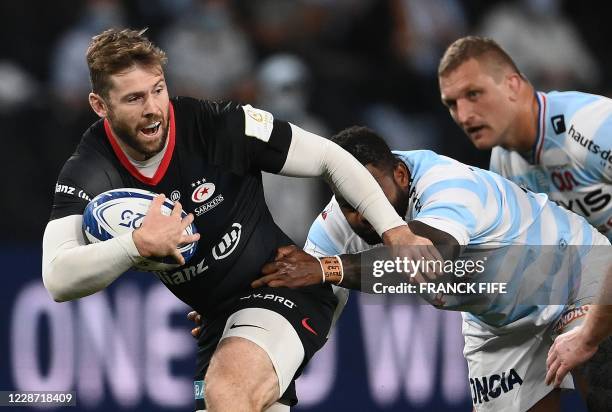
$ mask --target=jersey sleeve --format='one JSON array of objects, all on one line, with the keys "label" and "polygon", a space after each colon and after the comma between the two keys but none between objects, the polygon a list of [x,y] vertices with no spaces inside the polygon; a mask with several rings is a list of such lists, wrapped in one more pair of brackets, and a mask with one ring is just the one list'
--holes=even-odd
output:
[{"label": "jersey sleeve", "polygon": [[252,170],[260,170],[277,174],[282,168],[285,162],[291,142],[292,131],[289,123],[275,119],[271,113],[248,105],[243,106],[235,103],[220,103],[200,100],[198,114],[198,123],[201,135],[204,140],[208,159],[211,163],[225,167],[238,174],[245,174]]},{"label": "jersey sleeve", "polygon": [[478,179],[475,174],[471,174],[462,168],[458,168],[454,171],[444,169],[439,171],[436,178],[436,168],[432,168],[429,172],[430,176],[423,179],[432,182],[423,191],[419,200],[419,207],[413,219],[447,233],[454,237],[460,245],[465,246],[475,237],[482,223],[482,217],[488,215],[485,211],[485,205],[487,197],[486,184]]},{"label": "jersey sleeve", "polygon": [[337,203],[333,197],[321,214],[319,214],[311,226],[308,235],[304,248],[306,252],[316,257],[329,256],[346,253],[345,247],[352,232]]},{"label": "jersey sleeve", "polygon": [[50,220],[53,220],[72,215],[81,215],[90,200],[98,194],[110,189],[113,187],[111,181],[118,181],[118,175],[112,172],[106,161],[100,156],[96,156],[90,153],[84,153],[76,152],[64,165],[61,171],[56,184],[51,213]]}]

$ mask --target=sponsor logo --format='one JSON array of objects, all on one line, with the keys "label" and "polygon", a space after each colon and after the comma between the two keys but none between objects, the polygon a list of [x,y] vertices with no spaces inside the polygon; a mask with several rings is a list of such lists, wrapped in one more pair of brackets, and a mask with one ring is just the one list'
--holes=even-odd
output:
[{"label": "sponsor logo", "polygon": [[245,114],[245,135],[247,136],[254,137],[265,142],[269,141],[273,128],[273,118],[272,114],[263,110],[257,109],[249,105],[247,105],[242,107]]},{"label": "sponsor logo", "polygon": [[590,152],[594,154],[598,154],[602,160],[605,167],[607,161],[608,165],[612,165],[612,150],[609,148],[605,150],[600,145],[596,144],[590,139],[578,131],[576,129],[572,123],[567,134],[570,137],[576,142],[585,148]]},{"label": "sponsor logo", "polygon": [[217,260],[223,259],[228,256],[234,251],[238,244],[241,236],[241,230],[242,226],[238,223],[233,223],[231,229],[227,233],[223,235],[222,240],[214,247],[212,251],[213,257]]},{"label": "sponsor logo", "polygon": [[587,218],[591,217],[591,215],[600,211],[607,207],[612,199],[612,194],[603,192],[602,187],[589,192],[583,196],[570,199],[551,199],[561,206],[569,210],[579,214]]},{"label": "sponsor logo", "polygon": [[318,333],[307,323],[310,318],[306,317],[307,318],[302,319],[301,323],[303,327],[313,334],[318,336]]},{"label": "sponsor logo", "polygon": [[229,329],[233,329],[243,327],[250,327],[259,328],[264,330],[268,330],[260,326],[248,324],[235,324],[235,323],[231,325]]},{"label": "sponsor logo", "polygon": [[209,182],[205,182],[196,187],[192,194],[191,199],[194,203],[202,203],[206,201],[211,198],[215,191],[215,187],[214,183]]},{"label": "sponsor logo", "polygon": [[550,118],[553,129],[554,130],[556,134],[560,134],[566,131],[566,128],[563,115],[557,115]]},{"label": "sponsor logo", "polygon": [[60,184],[56,183],[55,189],[55,193],[61,193],[79,197],[80,198],[85,199],[83,200],[91,201],[91,199],[89,195],[88,195],[82,190],[77,191],[75,187]]},{"label": "sponsor logo", "polygon": [[196,215],[196,216],[200,216],[205,213],[213,209],[224,201],[224,198],[222,194],[219,194],[210,201],[201,206],[197,207],[194,211]]},{"label": "sponsor logo", "polygon": [[551,173],[551,179],[556,188],[560,191],[572,191],[575,187],[579,186],[579,184],[573,175],[570,171],[560,172],[556,171],[556,172]]},{"label": "sponsor logo", "polygon": [[173,190],[170,195],[170,199],[175,202],[181,199],[181,193],[177,190]]},{"label": "sponsor logo", "polygon": [[585,305],[583,306],[575,307],[568,310],[563,313],[557,321],[553,328],[553,333],[558,334],[563,333],[565,328],[572,322],[585,316],[589,309],[590,305]]},{"label": "sponsor logo", "polygon": [[322,211],[321,215],[323,220],[326,220],[329,214],[332,212],[333,208],[333,204],[330,204],[327,208]]},{"label": "sponsor logo", "polygon": [[241,297],[240,300],[255,299],[269,300],[283,305],[291,309],[292,309],[298,306],[292,301],[281,296],[273,294],[254,293]]},{"label": "sponsor logo", "polygon": [[204,400],[205,388],[205,383],[203,380],[193,381],[194,387],[194,395],[196,400]]},{"label": "sponsor logo", "polygon": [[208,265],[205,265],[205,259],[203,259],[195,265],[184,268],[181,270],[173,272],[161,272],[159,271],[153,272],[163,283],[171,285],[178,285],[184,283],[193,279],[197,276],[209,269]]},{"label": "sponsor logo", "polygon": [[508,373],[504,372],[478,378],[477,377],[469,379],[472,393],[472,398],[474,405],[483,403],[499,397],[502,393],[506,393],[513,390],[517,385],[517,387],[523,384],[523,380],[515,370],[516,369],[511,369]]}]

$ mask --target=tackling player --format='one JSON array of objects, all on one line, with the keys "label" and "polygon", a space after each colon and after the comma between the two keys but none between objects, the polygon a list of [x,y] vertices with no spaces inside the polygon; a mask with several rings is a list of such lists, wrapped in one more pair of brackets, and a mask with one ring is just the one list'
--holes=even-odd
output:
[{"label": "tackling player", "polygon": [[[601,247],[609,247],[609,241],[583,218],[550,202],[545,195],[527,191],[494,173],[467,166],[449,158],[427,151],[391,152],[383,140],[368,128],[349,128],[332,139],[352,154],[368,168],[398,212],[404,215],[413,232],[430,239],[434,244],[477,248],[518,244],[519,252],[530,245],[552,245],[547,250],[562,251],[553,255],[561,260],[545,261],[551,271],[546,273],[538,254],[523,260],[512,260],[504,272],[517,276],[508,285],[517,291],[508,295],[486,297],[474,308],[431,301],[442,309],[471,310],[463,315],[464,352],[469,368],[469,383],[472,390],[474,408],[478,411],[551,411],[560,409],[559,391],[545,384],[546,358],[554,334],[565,332],[577,324],[564,322],[572,304],[579,308],[595,299],[603,276],[602,265],[610,266],[609,256],[601,254]],[[299,287],[321,283],[323,269],[326,281],[359,290],[361,284],[359,255],[347,255],[372,248],[380,239],[366,219],[338,194],[311,226],[305,250],[313,254],[328,256],[319,260],[295,248],[281,248],[278,261],[264,266],[264,276],[252,286]],[[572,273],[578,276],[578,290],[567,294],[566,306],[545,300],[544,294],[530,300],[539,287],[531,287],[534,274],[547,273],[546,279],[552,281],[561,278],[567,245],[590,245],[582,248],[586,257]],[[344,268],[340,275],[326,271],[328,263]],[[571,380],[567,379],[560,384],[564,388],[573,388]],[[573,290],[562,281],[564,289]]]},{"label": "tackling player", "polygon": [[[575,91],[547,93],[536,91],[511,58],[493,39],[469,36],[457,40],[448,47],[439,64],[438,73],[441,99],[453,119],[479,150],[492,149],[490,169],[532,191],[548,194],[549,198],[568,209],[585,217],[594,226],[612,240],[612,100],[605,97]],[[600,371],[590,370],[587,366],[586,372],[592,386],[587,401],[591,409],[597,409],[598,402],[605,409],[609,399],[596,399],[605,393],[605,388],[593,389],[605,382],[611,382],[612,375],[602,376]],[[603,346],[608,353],[606,361],[612,362],[612,341],[606,339]],[[588,312],[576,310],[573,315],[576,320]]]},{"label": "tackling player", "polygon": [[[413,242],[415,237],[390,205],[369,172],[339,146],[253,107],[181,97],[170,98],[164,76],[165,54],[138,31],[109,29],[93,38],[86,53],[92,86],[88,102],[100,119],[85,132],[74,154],[65,164],[58,179],[51,216],[43,238],[43,282],[56,301],[76,299],[100,291],[144,257],[176,256],[178,268],[157,275],[170,291],[201,314],[206,327],[198,342],[198,369],[195,383],[197,408],[214,411],[285,410],[297,402],[294,391],[294,379],[317,350],[323,345],[337,301],[329,285],[318,285],[303,290],[267,289],[261,294],[252,292],[250,285],[278,247],[293,243],[275,224],[264,201],[261,171],[298,176],[324,176],[369,219],[388,245]],[[167,195],[177,203],[170,217],[159,213],[165,195],[156,197],[140,228],[131,233],[87,246],[82,231],[82,214],[90,198],[113,188],[140,188]],[[197,254],[186,264],[176,247],[199,239]],[[194,220],[202,235],[185,236],[182,230]],[[181,221],[180,214],[183,208],[190,214]],[[301,325],[307,317],[309,329]]]}]

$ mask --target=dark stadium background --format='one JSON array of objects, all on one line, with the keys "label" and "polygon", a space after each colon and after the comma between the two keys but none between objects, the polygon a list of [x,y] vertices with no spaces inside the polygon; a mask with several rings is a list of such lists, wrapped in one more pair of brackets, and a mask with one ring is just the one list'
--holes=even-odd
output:
[{"label": "dark stadium background", "polygon": [[[56,176],[94,116],[87,103],[88,82],[83,56],[89,37],[109,26],[149,27],[148,35],[169,53],[167,76],[171,92],[220,99],[234,99],[272,111],[275,115],[327,136],[347,126],[360,123],[377,129],[398,149],[432,149],[476,166],[487,167],[488,153],[477,153],[450,119],[439,101],[435,68],[446,44],[465,33],[488,33],[505,45],[538,89],[576,89],[609,95],[612,90],[612,55],[607,48],[612,28],[602,18],[609,10],[603,6],[582,7],[578,2],[541,0],[507,2],[478,0],[239,0],[60,0],[0,2],[0,111],[3,190],[0,255],[4,266],[0,295],[0,390],[76,390],[79,404],[74,410],[189,410],[194,349],[183,307],[146,273],[128,274],[104,292],[78,302],[55,304],[41,285],[41,238],[50,210]],[[298,387],[303,411],[405,411],[470,410],[470,394],[461,349],[459,314],[438,312],[413,302],[379,304],[354,295],[327,349],[305,374]],[[279,223],[301,244],[308,226],[328,197],[329,191],[318,183],[267,178],[268,195]],[[582,408],[571,395],[564,406],[570,412]]]}]

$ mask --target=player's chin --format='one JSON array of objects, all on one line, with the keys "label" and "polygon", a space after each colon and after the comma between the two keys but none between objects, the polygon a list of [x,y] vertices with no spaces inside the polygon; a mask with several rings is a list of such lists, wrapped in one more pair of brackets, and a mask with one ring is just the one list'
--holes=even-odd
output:
[{"label": "player's chin", "polygon": [[164,134],[162,132],[161,127],[160,130],[156,135],[148,135],[139,130],[137,140],[139,144],[140,150],[142,153],[146,153],[150,155],[158,153],[163,149],[165,142]]},{"label": "player's chin", "polygon": [[469,136],[470,139],[474,146],[479,150],[488,150],[492,149],[495,145],[494,139],[484,136],[482,132],[480,132]]}]

